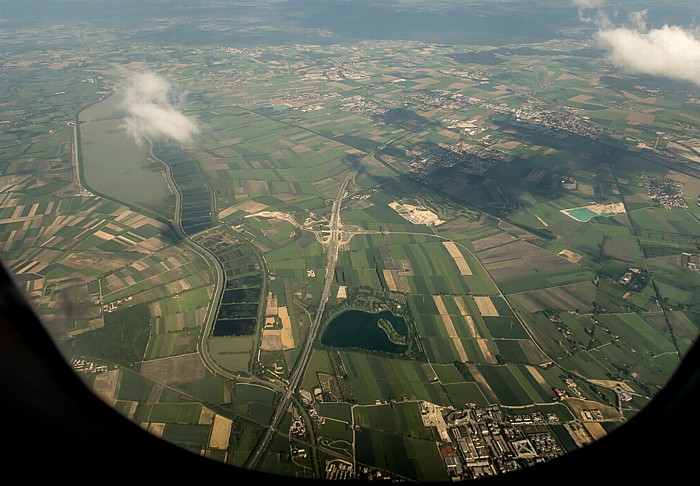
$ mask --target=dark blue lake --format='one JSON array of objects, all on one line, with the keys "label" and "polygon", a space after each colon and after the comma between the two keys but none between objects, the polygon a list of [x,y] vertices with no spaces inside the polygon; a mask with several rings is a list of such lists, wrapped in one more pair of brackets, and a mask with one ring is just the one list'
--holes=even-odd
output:
[{"label": "dark blue lake", "polygon": [[380,327],[380,320],[388,321],[395,332],[405,339],[408,333],[408,327],[403,317],[397,316],[388,311],[374,313],[358,310],[349,310],[341,313],[332,319],[321,338],[322,345],[337,347],[352,347],[398,354],[402,354],[407,350],[407,345],[397,344],[391,341],[386,331]]}]

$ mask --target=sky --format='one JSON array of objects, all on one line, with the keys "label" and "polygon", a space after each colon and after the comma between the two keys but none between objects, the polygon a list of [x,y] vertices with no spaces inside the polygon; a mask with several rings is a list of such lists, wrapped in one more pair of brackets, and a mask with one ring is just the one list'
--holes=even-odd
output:
[{"label": "sky", "polygon": [[[618,69],[631,74],[644,74],[682,81],[688,81],[700,87],[700,28],[667,24],[650,27],[647,22],[649,9],[632,10],[623,21],[613,20],[608,12],[606,0],[572,0],[572,4],[578,9],[581,22],[594,24],[598,27],[595,38],[599,46],[606,54],[607,60]],[[697,8],[700,14],[700,1]]]}]

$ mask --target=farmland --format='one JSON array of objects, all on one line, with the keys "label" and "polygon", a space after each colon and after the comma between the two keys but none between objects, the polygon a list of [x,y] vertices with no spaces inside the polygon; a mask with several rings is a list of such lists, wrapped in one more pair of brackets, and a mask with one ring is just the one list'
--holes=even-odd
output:
[{"label": "farmland", "polygon": [[[324,474],[324,461],[358,465],[351,474],[414,480],[471,479],[478,474],[467,465],[480,454],[461,420],[498,427],[520,445],[538,442],[544,460],[598,438],[636,413],[664,386],[700,334],[700,272],[699,174],[690,156],[698,119],[690,89],[660,88],[652,98],[642,80],[601,71],[599,57],[577,40],[492,48],[404,41],[245,46],[145,44],[124,40],[98,41],[98,32],[86,28],[82,38],[95,40],[87,57],[69,32],[56,38],[39,35],[34,49],[8,44],[0,71],[0,257],[76,371],[107,403],[160,438],[223,462],[302,477]],[[156,136],[135,140],[125,128],[125,65],[134,68],[145,53],[179,102],[171,108],[197,126],[190,137]],[[498,443],[487,460],[492,469],[521,466],[492,453],[517,446]],[[458,460],[462,473],[445,465]]]}]

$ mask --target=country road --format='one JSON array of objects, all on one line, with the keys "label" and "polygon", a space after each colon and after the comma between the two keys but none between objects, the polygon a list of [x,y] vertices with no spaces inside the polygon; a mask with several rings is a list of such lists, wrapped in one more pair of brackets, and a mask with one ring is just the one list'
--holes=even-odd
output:
[{"label": "country road", "polygon": [[336,268],[340,243],[339,237],[342,226],[340,218],[340,212],[348,184],[356,176],[357,171],[351,171],[346,177],[340,187],[332,206],[329,225],[330,232],[327,250],[328,257],[323,289],[317,311],[315,315],[295,366],[290,376],[288,388],[279,402],[269,425],[254,451],[249,458],[246,467],[250,469],[255,469],[268,447],[282,419],[288,408],[292,398],[304,375],[312,352],[314,342],[322,320],[326,304],[329,298]]}]

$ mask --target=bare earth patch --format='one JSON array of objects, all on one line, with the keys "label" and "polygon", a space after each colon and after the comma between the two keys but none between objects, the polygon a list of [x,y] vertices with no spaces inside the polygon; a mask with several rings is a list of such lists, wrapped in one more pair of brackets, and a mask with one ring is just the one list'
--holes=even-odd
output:
[{"label": "bare earth patch", "polygon": [[582,399],[572,398],[565,398],[563,401],[570,409],[576,418],[582,419],[582,412],[596,410],[602,414],[604,420],[616,420],[620,418],[618,410],[614,408],[603,404]]},{"label": "bare earth patch", "polygon": [[553,390],[550,386],[535,367],[530,365],[525,365],[526,368],[534,379],[536,380],[538,384],[542,389],[542,390],[551,397],[557,396]]},{"label": "bare earth patch", "polygon": [[624,390],[630,393],[635,393],[635,391],[630,385],[626,383],[621,381],[609,380],[588,380],[592,383],[611,388],[618,386]]},{"label": "bare earth patch", "polygon": [[111,370],[98,374],[95,378],[93,385],[93,391],[104,401],[114,406],[116,400],[114,397],[119,377],[119,370]]},{"label": "bare earth patch", "polygon": [[232,427],[232,420],[217,414],[215,417],[209,442],[209,448],[223,450],[227,449],[229,444],[230,435]]},{"label": "bare earth patch", "polygon": [[480,371],[476,366],[471,364],[467,364],[467,367],[470,373],[474,378],[477,383],[479,384],[487,399],[491,403],[500,403],[500,401],[495,393],[488,383],[483,375]]},{"label": "bare earth patch", "polygon": [[459,270],[462,276],[469,276],[473,274],[466,260],[459,249],[453,241],[449,241],[447,242],[443,242],[443,244],[453,259]]},{"label": "bare earth patch", "polygon": [[593,438],[594,440],[598,440],[602,438],[607,434],[605,430],[600,423],[594,422],[585,422],[584,425],[586,429]]},{"label": "bare earth patch", "polygon": [[154,423],[142,423],[142,427],[150,433],[159,438],[162,438],[165,429],[166,423],[158,423],[152,422]]},{"label": "bare earth patch", "polygon": [[489,296],[473,296],[474,299],[477,305],[482,316],[499,316],[498,310],[497,310]]},{"label": "bare earth patch", "polygon": [[393,276],[392,270],[388,269],[383,269],[383,275],[385,280],[387,284],[388,290],[392,292],[396,292],[397,291],[397,287]]},{"label": "bare earth patch", "polygon": [[454,299],[462,316],[465,320],[472,336],[477,339],[482,338],[480,334],[474,323],[473,319],[469,312],[465,302],[463,301],[462,297],[455,297]]},{"label": "bare earth patch", "polygon": [[206,374],[206,369],[198,352],[178,356],[142,362],[141,367],[140,374],[145,377],[163,384],[169,384],[184,383],[204,378]]},{"label": "bare earth patch", "polygon": [[507,233],[499,233],[499,234],[481,239],[476,241],[472,242],[475,249],[478,252],[513,241],[517,239],[516,237]]},{"label": "bare earth patch", "polygon": [[200,415],[199,422],[198,423],[202,425],[208,425],[212,424],[213,421],[216,414],[210,409],[206,407],[202,407]]},{"label": "bare earth patch", "polygon": [[457,333],[453,323],[443,302],[441,296],[435,295],[433,298],[439,313],[442,319],[448,335],[453,342],[459,357],[462,362],[468,361],[468,356]]},{"label": "bare earth patch", "polygon": [[572,263],[576,263],[582,259],[583,257],[580,255],[576,253],[566,249],[564,249],[557,254],[561,256],[567,260]]}]

